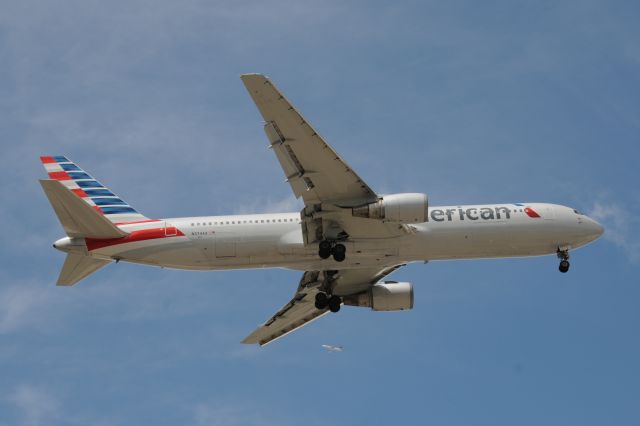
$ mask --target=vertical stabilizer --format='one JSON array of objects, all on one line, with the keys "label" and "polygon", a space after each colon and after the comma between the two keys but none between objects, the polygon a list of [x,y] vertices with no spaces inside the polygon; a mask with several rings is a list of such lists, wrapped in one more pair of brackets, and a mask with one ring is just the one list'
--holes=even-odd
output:
[{"label": "vertical stabilizer", "polygon": [[74,238],[84,238],[88,237],[101,239],[120,238],[128,235],[100,213],[66,188],[62,183],[54,180],[41,180],[40,182],[60,222],[68,236]]},{"label": "vertical stabilizer", "polygon": [[145,216],[136,211],[133,207],[116,195],[76,164],[72,162],[65,156],[42,156],[40,159],[51,180],[58,181],[67,188],[68,191],[76,196],[108,220],[115,223],[124,223],[149,220]]}]

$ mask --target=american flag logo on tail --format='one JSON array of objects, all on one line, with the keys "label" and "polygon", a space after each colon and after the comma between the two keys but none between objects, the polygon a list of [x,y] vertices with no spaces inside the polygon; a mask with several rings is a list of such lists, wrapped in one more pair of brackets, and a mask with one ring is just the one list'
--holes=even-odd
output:
[{"label": "american flag logo on tail", "polygon": [[40,159],[44,166],[48,174],[50,179],[60,181],[64,186],[114,223],[123,223],[148,220],[146,217],[138,212],[126,202],[108,189],[77,165],[64,156],[42,156]]}]

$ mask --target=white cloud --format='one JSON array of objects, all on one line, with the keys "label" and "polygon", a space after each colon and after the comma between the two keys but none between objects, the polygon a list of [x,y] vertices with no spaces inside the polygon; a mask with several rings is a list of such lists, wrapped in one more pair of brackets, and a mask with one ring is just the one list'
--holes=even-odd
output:
[{"label": "white cloud", "polygon": [[57,414],[59,406],[59,402],[48,392],[42,388],[26,384],[22,384],[15,389],[13,393],[6,399],[21,411],[24,420],[22,424],[26,426],[36,426],[44,424],[50,424],[52,420]]},{"label": "white cloud", "polygon": [[[197,274],[192,274],[193,285],[187,290],[184,286],[179,289],[174,285],[176,275],[171,270],[156,276],[150,269],[143,272],[148,279],[135,277],[136,271],[128,268],[119,270],[113,265],[101,272],[102,276],[96,277],[71,288],[67,287],[58,287],[53,284],[57,271],[51,271],[51,282],[26,279],[3,286],[0,290],[0,335],[6,335],[32,329],[42,333],[56,333],[67,327],[57,327],[79,316],[105,321],[140,321],[181,317],[199,315],[214,307],[224,310],[219,300],[209,296],[210,290],[208,286],[199,285]],[[10,282],[12,278],[0,276],[0,281]],[[179,275],[188,274],[183,271],[178,271]]]},{"label": "white cloud", "polygon": [[295,198],[293,194],[290,195],[278,200],[274,200],[270,198],[259,197],[254,199],[251,203],[246,203],[236,208],[235,211],[238,214],[263,213],[293,212],[297,212],[301,210],[303,206],[301,201]]},{"label": "white cloud", "polygon": [[612,242],[623,250],[629,259],[634,262],[640,261],[640,242],[638,238],[639,233],[638,228],[639,224],[635,216],[630,212],[617,204],[596,202],[589,213],[590,216],[602,224],[605,229],[604,238]]},{"label": "white cloud", "polygon": [[7,334],[26,327],[36,326],[42,323],[43,307],[52,302],[51,294],[47,294],[46,290],[39,290],[32,286],[19,285],[3,288],[0,294],[0,334]]}]

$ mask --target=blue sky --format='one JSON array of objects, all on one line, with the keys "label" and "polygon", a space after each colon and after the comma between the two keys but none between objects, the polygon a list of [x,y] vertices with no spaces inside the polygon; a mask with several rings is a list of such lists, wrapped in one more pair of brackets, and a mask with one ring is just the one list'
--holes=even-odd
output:
[{"label": "blue sky", "polygon": [[[637,425],[640,421],[639,310],[640,235],[638,169],[640,125],[640,10],[633,2],[597,1],[475,2],[127,1],[2,1],[0,17],[0,128],[3,154],[0,218],[5,231],[0,246],[0,425],[163,425],[306,424],[569,425]],[[607,227],[603,239],[572,254],[572,271],[561,276],[555,257],[413,264],[392,276],[415,284],[415,310],[401,313],[379,313],[353,308],[331,315],[264,349],[244,346],[239,341],[289,299],[299,279],[299,272],[282,270],[211,272],[170,271],[125,264],[111,265],[72,289],[53,286],[64,256],[50,247],[63,234],[37,182],[44,175],[38,155],[66,154],[150,218],[299,209],[264,136],[259,115],[238,78],[244,72],[267,73],[352,167],[378,192],[423,191],[434,204],[546,201],[574,206],[593,215]],[[344,353],[326,354],[320,344],[345,345]]]}]

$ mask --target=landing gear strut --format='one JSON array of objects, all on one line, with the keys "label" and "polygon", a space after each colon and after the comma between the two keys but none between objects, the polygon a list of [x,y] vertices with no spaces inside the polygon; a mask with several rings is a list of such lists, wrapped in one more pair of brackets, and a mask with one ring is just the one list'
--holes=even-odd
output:
[{"label": "landing gear strut", "polygon": [[569,260],[568,262],[569,257],[569,253],[568,250],[562,250],[558,247],[557,253],[557,257],[561,260],[559,266],[559,271],[563,273],[564,273],[568,272],[570,265]]},{"label": "landing gear strut", "polygon": [[325,292],[321,292],[316,294],[315,299],[315,307],[320,310],[324,310],[328,307],[330,311],[335,313],[339,311],[341,306],[342,300],[339,296],[334,296],[336,295],[328,296]]},{"label": "landing gear strut", "polygon": [[340,262],[344,261],[346,256],[346,248],[343,244],[339,243],[335,243],[327,240],[324,240],[319,243],[319,251],[318,253],[320,258],[325,259],[329,258],[332,254],[335,261]]}]

